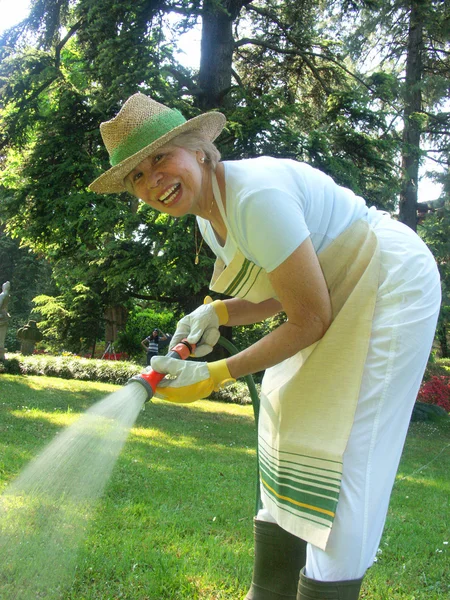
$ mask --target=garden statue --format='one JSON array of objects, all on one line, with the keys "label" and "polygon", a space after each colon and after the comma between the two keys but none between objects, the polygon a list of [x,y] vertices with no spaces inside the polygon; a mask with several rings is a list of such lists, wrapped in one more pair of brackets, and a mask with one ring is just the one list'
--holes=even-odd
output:
[{"label": "garden statue", "polygon": [[43,336],[37,327],[36,321],[30,320],[25,326],[19,329],[17,333],[17,337],[21,340],[21,353],[24,355],[29,355],[33,354],[34,348],[36,343],[42,340]]},{"label": "garden statue", "polygon": [[4,345],[5,341],[6,333],[10,316],[7,310],[9,301],[10,291],[10,282],[8,281],[2,285],[2,291],[0,294],[0,360],[5,360],[5,349]]}]

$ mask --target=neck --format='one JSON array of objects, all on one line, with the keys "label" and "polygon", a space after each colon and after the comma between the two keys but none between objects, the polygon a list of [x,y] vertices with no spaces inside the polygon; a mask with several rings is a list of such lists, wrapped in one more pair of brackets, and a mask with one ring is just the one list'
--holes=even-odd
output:
[{"label": "neck", "polygon": [[[213,172],[209,167],[204,170],[204,177],[202,189],[202,200],[201,204],[195,212],[195,214],[207,220],[211,223],[213,228],[222,240],[225,240],[227,233],[225,224],[214,196],[212,184],[212,180]],[[219,163],[215,171],[223,204],[225,207],[225,189],[224,168],[222,163]]]}]

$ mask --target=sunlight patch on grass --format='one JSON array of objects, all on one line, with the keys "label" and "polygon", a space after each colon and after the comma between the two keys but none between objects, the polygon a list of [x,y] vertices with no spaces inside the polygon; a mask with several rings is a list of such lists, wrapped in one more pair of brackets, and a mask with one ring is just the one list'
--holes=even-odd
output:
[{"label": "sunlight patch on grass", "polygon": [[[441,491],[446,491],[450,492],[450,481],[442,481],[442,480],[426,478],[422,476],[404,476],[398,479],[398,481],[405,481],[417,484],[423,487],[431,488],[435,488]],[[429,476],[432,477],[432,475]]]},{"label": "sunlight patch on grass", "polygon": [[106,394],[116,391],[120,386],[106,383],[96,382],[87,382],[79,380],[69,380],[53,377],[28,375],[24,376],[12,375],[2,375],[2,384],[5,382],[23,382],[26,386],[32,390],[40,390],[50,392],[54,390],[59,390],[73,392],[86,392],[86,383],[89,383],[90,389],[105,393]]},{"label": "sunlight patch on grass", "polygon": [[58,412],[51,413],[34,408],[23,407],[22,410],[11,411],[10,414],[18,419],[33,420],[43,420],[55,425],[63,427],[71,425],[82,413],[74,413],[66,411],[64,413]]},{"label": "sunlight patch on grass", "polygon": [[[132,429],[128,443],[132,443],[134,438],[141,440],[145,440],[155,449],[180,449],[201,450],[205,445],[204,441],[200,447],[198,437],[193,436],[181,435],[174,436],[173,434],[168,434],[159,429],[141,427]],[[256,451],[254,447],[244,447],[246,448],[233,447],[232,449],[234,454],[254,456]],[[225,451],[230,451],[230,445],[225,445],[222,443],[217,442],[207,444],[210,450]]]},{"label": "sunlight patch on grass", "polygon": [[[246,417],[253,419],[253,408],[249,405],[243,406],[243,405],[227,403],[223,403],[210,400],[201,400],[191,404],[177,405],[185,407],[194,412],[201,413],[212,413],[234,415],[239,416],[239,418]],[[151,403],[159,405],[168,405],[167,401],[156,399],[152,399]],[[169,404],[175,404],[174,402]]]},{"label": "sunlight patch on grass", "polygon": [[133,428],[131,431],[131,435],[140,438],[148,439],[156,447],[179,447],[192,448],[196,446],[196,440],[190,436],[180,435],[175,438],[171,435],[165,433],[161,430],[157,429],[139,428]]}]

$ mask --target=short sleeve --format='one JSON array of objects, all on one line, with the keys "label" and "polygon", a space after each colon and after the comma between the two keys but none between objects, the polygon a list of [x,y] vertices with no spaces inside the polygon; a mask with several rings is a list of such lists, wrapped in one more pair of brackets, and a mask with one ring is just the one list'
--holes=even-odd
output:
[{"label": "short sleeve", "polygon": [[300,201],[286,193],[275,189],[267,189],[250,194],[239,202],[237,218],[237,241],[246,256],[267,272],[271,272],[289,257],[294,251],[310,234],[306,225],[303,208]]}]

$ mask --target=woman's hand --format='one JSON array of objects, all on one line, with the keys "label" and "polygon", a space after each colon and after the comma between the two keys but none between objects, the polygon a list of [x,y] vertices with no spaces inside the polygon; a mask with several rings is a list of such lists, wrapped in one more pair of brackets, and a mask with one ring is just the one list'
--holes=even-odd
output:
[{"label": "woman's hand", "polygon": [[184,317],[178,322],[176,331],[171,341],[171,347],[185,339],[191,344],[196,344],[196,348],[193,356],[198,357],[202,357],[210,353],[220,337],[219,326],[228,323],[228,312],[225,303],[220,300],[212,301],[208,296],[205,301],[209,299],[210,302],[204,304],[189,314]]},{"label": "woman's hand", "polygon": [[209,363],[203,362],[183,361],[165,356],[157,356],[152,359],[151,366],[155,371],[169,375],[175,378],[163,379],[155,390],[156,396],[172,402],[181,403],[188,403],[200,399],[208,397],[213,391],[217,391],[226,384],[235,381],[231,376],[228,369],[226,359]]}]

